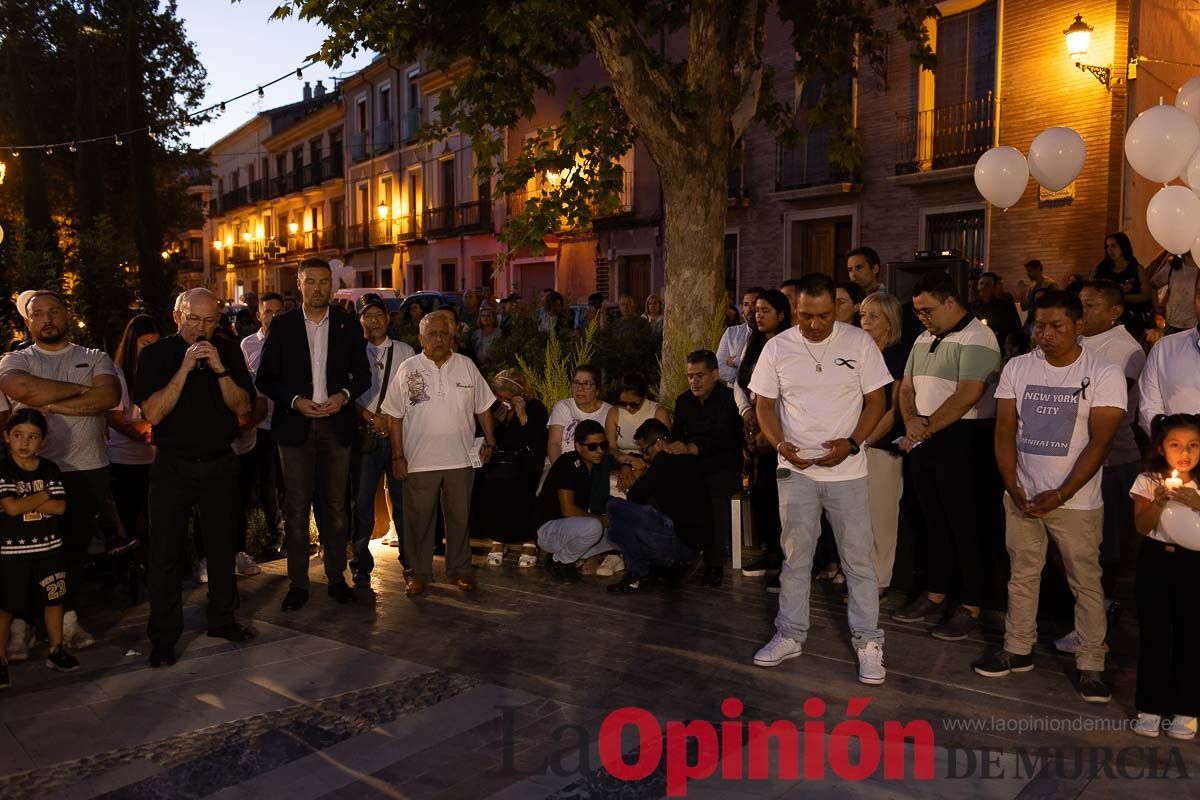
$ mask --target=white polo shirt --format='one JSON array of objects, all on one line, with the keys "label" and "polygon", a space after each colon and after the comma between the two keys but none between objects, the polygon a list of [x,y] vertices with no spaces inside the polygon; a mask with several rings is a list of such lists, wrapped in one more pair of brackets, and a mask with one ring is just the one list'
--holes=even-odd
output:
[{"label": "white polo shirt", "polygon": [[384,414],[403,420],[403,445],[409,473],[463,468],[471,466],[469,453],[475,436],[477,414],[487,412],[496,400],[492,392],[472,360],[454,352],[440,368],[423,353],[404,361],[395,372],[381,409]]},{"label": "white polo shirt", "polygon": [[1138,385],[1140,398],[1139,421],[1142,428],[1149,433],[1152,420],[1157,414],[1200,413],[1200,332],[1196,327],[1164,337],[1152,347]]},{"label": "white polo shirt", "polygon": [[[1138,404],[1138,392],[1136,384],[1144,368],[1146,361],[1145,351],[1122,324],[1117,324],[1108,331],[1089,337],[1081,337],[1080,344],[1104,356],[1122,370],[1127,380],[1128,397],[1126,418],[1115,435],[1110,453],[1104,464],[1111,466],[1119,466],[1141,461],[1141,452],[1134,436],[1133,428],[1136,423]],[[1128,381],[1135,383],[1130,388]]]},{"label": "white polo shirt", "polygon": [[[893,383],[893,379],[876,344],[865,331],[836,321],[833,330],[824,342],[815,343],[804,341],[800,327],[794,327],[774,337],[764,346],[748,387],[758,396],[775,399],[785,441],[798,446],[800,458],[817,458],[827,452],[821,442],[849,437],[853,434],[864,404],[864,395]],[[811,466],[801,472],[806,477],[820,481],[841,481],[862,478],[868,474],[865,447],[859,454],[850,456],[835,467]],[[779,466],[796,471],[794,466],[780,455]]]},{"label": "white polo shirt", "polygon": [[[259,330],[241,340],[240,346],[248,369],[252,377],[256,377],[266,336],[261,327]],[[265,394],[258,394],[266,400],[267,409],[265,418],[259,422],[257,428],[270,431],[274,404]]]}]

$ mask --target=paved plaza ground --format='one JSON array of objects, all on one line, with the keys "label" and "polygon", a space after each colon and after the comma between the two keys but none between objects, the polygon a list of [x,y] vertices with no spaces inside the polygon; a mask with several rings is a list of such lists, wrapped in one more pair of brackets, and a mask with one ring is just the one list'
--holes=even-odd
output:
[{"label": "paved plaza ground", "polygon": [[[813,626],[803,655],[769,671],[751,666],[750,657],[771,636],[776,597],[763,592],[763,580],[734,576],[718,591],[690,585],[676,591],[614,597],[603,586],[612,580],[591,577],[576,585],[553,584],[542,570],[517,569],[514,554],[502,569],[478,567],[479,591],[459,593],[445,582],[414,601],[405,597],[395,551],[375,543],[379,559],[371,590],[358,589],[359,605],[341,608],[327,598],[317,560],[312,562],[313,598],[303,611],[286,614],[278,608],[287,587],[283,562],[267,563],[261,576],[241,579],[242,617],[260,632],[258,638],[240,646],[203,636],[203,588],[188,594],[187,629],[178,665],[148,669],[144,631],[147,608],[143,603],[95,626],[100,643],[80,653],[84,668],[77,674],[46,671],[36,650],[34,658],[13,668],[13,688],[0,693],[0,798],[656,798],[668,795],[668,777],[683,774],[666,755],[647,776],[627,783],[614,777],[601,764],[599,731],[606,715],[625,705],[647,709],[666,729],[666,721],[726,721],[720,703],[729,696],[744,703],[743,722],[823,721],[803,742],[804,753],[840,753],[852,763],[869,756],[836,728],[847,717],[850,698],[868,698],[860,716],[882,731],[886,722],[928,721],[936,744],[930,755],[900,749],[907,764],[903,780],[888,779],[882,766],[865,780],[846,780],[827,765],[823,779],[781,779],[778,751],[770,750],[768,779],[725,779],[719,766],[712,776],[686,785],[688,798],[837,797],[838,798],[1200,798],[1200,741],[1147,740],[1132,734],[1136,625],[1127,613],[1110,639],[1114,702],[1089,706],[1072,690],[1071,658],[1055,653],[1048,643],[1060,631],[1045,630],[1036,670],[996,681],[975,676],[969,663],[1000,640],[994,627],[966,642],[944,643],[928,637],[924,627],[893,624],[885,618],[887,684],[874,688],[858,684],[843,605],[832,586],[814,590]],[[630,735],[620,746],[629,764],[658,744],[647,738],[640,752]],[[913,778],[912,762],[932,760],[933,780]],[[695,743],[678,755],[691,765],[705,760]],[[816,696],[827,704],[823,716],[804,702]]]}]

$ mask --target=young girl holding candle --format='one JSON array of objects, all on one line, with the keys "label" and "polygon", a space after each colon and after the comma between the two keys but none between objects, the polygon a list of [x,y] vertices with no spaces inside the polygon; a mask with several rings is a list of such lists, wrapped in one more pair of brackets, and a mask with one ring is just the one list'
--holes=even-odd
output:
[{"label": "young girl holding candle", "polygon": [[1136,571],[1136,596],[1140,629],[1136,695],[1137,718],[1133,730],[1141,735],[1155,738],[1164,727],[1164,716],[1172,717],[1165,729],[1169,737],[1185,740],[1195,738],[1200,705],[1200,617],[1195,612],[1195,585],[1200,576],[1200,493],[1196,490],[1200,457],[1200,415],[1175,414],[1154,419],[1149,470],[1139,475],[1130,492],[1135,504],[1135,528],[1143,537]]}]

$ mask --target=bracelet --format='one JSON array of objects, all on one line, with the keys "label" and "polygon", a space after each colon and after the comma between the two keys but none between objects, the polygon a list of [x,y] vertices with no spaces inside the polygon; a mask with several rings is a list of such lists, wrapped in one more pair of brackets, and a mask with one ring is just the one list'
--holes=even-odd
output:
[{"label": "bracelet", "polygon": [[1055,488],[1056,495],[1058,499],[1060,505],[1062,505],[1066,502],[1062,495],[1061,490]]}]

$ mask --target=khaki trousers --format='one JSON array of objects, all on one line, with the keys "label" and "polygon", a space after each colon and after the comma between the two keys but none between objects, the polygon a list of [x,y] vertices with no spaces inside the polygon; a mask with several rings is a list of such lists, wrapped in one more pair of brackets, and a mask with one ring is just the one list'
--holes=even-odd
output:
[{"label": "khaki trousers", "polygon": [[1008,587],[1008,603],[1004,649],[1018,655],[1030,654],[1037,639],[1037,617],[1041,575],[1046,559],[1048,537],[1052,536],[1062,556],[1067,580],[1075,600],[1075,629],[1081,639],[1075,662],[1079,670],[1104,670],[1107,626],[1101,579],[1099,552],[1102,537],[1103,509],[1081,510],[1058,509],[1039,519],[1020,514],[1009,496],[1005,495],[1004,504],[1006,515],[1006,546],[1010,560],[1011,575]]},{"label": "khaki trousers", "polygon": [[899,505],[903,489],[903,461],[899,454],[871,447],[867,449],[869,506],[874,537],[873,559],[880,589],[889,587],[892,578],[897,542]]}]

